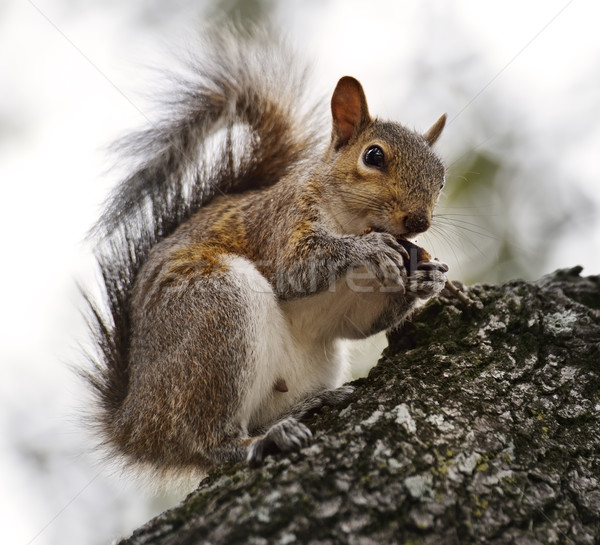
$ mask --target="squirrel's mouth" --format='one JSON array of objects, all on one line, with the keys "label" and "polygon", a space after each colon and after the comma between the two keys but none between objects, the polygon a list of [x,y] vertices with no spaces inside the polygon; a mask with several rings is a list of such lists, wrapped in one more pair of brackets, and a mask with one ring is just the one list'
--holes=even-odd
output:
[{"label": "squirrel's mouth", "polygon": [[419,262],[430,261],[432,258],[428,251],[408,239],[411,235],[415,236],[418,234],[404,233],[400,235],[397,235],[377,226],[372,226],[365,229],[365,233],[374,232],[388,233],[395,237],[399,244],[403,246],[410,256],[408,259],[404,258],[406,268]]},{"label": "squirrel's mouth", "polygon": [[417,234],[408,233],[404,233],[400,234],[392,232],[382,227],[374,225],[367,228],[364,233],[371,231],[390,234],[395,237],[399,241],[412,242],[410,239]]}]

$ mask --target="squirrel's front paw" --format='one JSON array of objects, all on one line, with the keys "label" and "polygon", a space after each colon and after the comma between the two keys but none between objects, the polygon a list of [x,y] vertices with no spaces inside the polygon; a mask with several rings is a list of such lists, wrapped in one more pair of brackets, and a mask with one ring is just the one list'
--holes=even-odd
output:
[{"label": "squirrel's front paw", "polygon": [[377,280],[382,286],[396,286],[404,289],[406,278],[406,270],[404,266],[404,259],[409,260],[409,255],[405,248],[390,234],[379,232],[372,232],[361,237],[361,239],[366,245],[365,255],[362,263],[366,268]]},{"label": "squirrel's front paw", "polygon": [[296,451],[308,445],[312,437],[312,434],[309,428],[294,418],[288,417],[276,423],[268,429],[265,435],[253,441],[250,445],[248,450],[247,459],[248,464],[252,467],[259,466],[267,455],[279,452],[285,452]]},{"label": "squirrel's front paw", "polygon": [[408,279],[408,292],[420,298],[425,299],[435,296],[444,289],[446,282],[446,273],[448,270],[448,266],[440,261],[423,261],[418,263],[415,270],[412,271]]}]

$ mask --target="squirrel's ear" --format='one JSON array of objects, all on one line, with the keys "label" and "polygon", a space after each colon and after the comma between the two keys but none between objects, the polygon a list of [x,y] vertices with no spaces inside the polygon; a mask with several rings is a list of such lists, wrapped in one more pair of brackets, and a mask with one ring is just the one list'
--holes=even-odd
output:
[{"label": "squirrel's ear", "polygon": [[331,105],[333,119],[332,140],[336,149],[342,147],[371,121],[364,92],[362,87],[358,80],[352,77],[346,76],[339,80],[332,96]]},{"label": "squirrel's ear", "polygon": [[433,124],[423,136],[429,146],[433,146],[438,139],[441,134],[446,122],[446,114],[442,114],[438,120]]}]

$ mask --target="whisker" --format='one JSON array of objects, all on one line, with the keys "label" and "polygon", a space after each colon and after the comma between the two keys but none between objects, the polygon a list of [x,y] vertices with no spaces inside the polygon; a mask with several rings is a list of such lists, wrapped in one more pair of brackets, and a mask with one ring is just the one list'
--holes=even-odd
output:
[{"label": "whisker", "polygon": [[[465,217],[489,217],[491,214],[476,214],[468,213],[470,214],[448,213],[436,213],[433,217],[454,217],[458,216]],[[460,207],[452,208],[458,210],[462,209],[469,210],[479,209],[483,207],[477,206],[471,207]]]},{"label": "whisker", "polygon": [[445,221],[447,223],[457,223],[471,225],[479,225],[478,223],[472,222],[462,218],[485,218],[496,217],[498,214],[433,214],[433,220]]},{"label": "whisker", "polygon": [[474,249],[478,256],[485,257],[484,251],[475,243],[471,239],[457,236],[456,234],[446,232],[433,229],[431,229],[427,234],[426,239],[434,239],[431,244],[432,249],[436,248],[435,239],[437,238],[442,240],[439,243],[445,248],[450,251],[455,261],[460,265],[461,263],[461,259],[459,259],[459,252],[456,250],[460,249],[460,253],[464,254],[470,254]]},{"label": "whisker", "polygon": [[[440,223],[444,223],[446,225],[451,225],[459,227],[465,226],[478,227],[485,229],[485,226],[478,223],[457,218],[438,217],[434,217],[434,220]],[[487,217],[485,216],[476,216],[479,217]]]},{"label": "whisker", "polygon": [[456,220],[454,219],[450,220],[442,218],[435,218],[438,224],[440,224],[446,227],[452,227],[459,230],[495,240],[500,240],[500,238],[484,226],[473,222],[469,222],[462,220]]},{"label": "whisker", "polygon": [[[486,251],[473,237],[495,241],[497,243],[501,243],[503,238],[497,235],[485,226],[475,221],[470,221],[471,218],[484,217],[488,217],[489,214],[438,213],[434,214],[432,225],[426,236],[426,240],[432,239],[432,246],[435,247],[435,240],[450,251],[455,259],[460,264],[458,253],[471,254],[475,251],[477,255],[487,260]],[[468,209],[468,207],[456,207],[459,209]],[[481,206],[471,207],[481,209]]]},{"label": "whisker", "polygon": [[434,249],[436,245],[434,240],[429,244],[429,239],[433,239],[438,236],[442,239],[443,245],[448,247],[454,257],[455,261],[459,262],[458,254],[455,249],[452,241],[448,234],[443,231],[438,231],[432,226],[428,232],[423,235],[427,246],[430,246],[433,251],[434,257],[437,252]]}]

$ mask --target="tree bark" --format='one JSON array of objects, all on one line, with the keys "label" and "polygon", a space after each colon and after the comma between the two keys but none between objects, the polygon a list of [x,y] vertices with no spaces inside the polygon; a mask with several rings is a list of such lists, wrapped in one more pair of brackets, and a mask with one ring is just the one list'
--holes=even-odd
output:
[{"label": "tree bark", "polygon": [[447,292],[427,304],[407,325],[389,335],[390,346],[367,378],[356,381],[356,390],[344,406],[324,408],[307,423],[315,435],[312,445],[298,453],[271,457],[257,470],[240,464],[213,472],[182,504],[149,522],[120,544],[326,544],[345,543],[361,545],[400,544],[600,544],[600,276],[580,277],[581,267],[558,271],[535,282],[511,281],[501,286],[477,285],[467,289],[467,294],[476,304],[470,306]]}]

